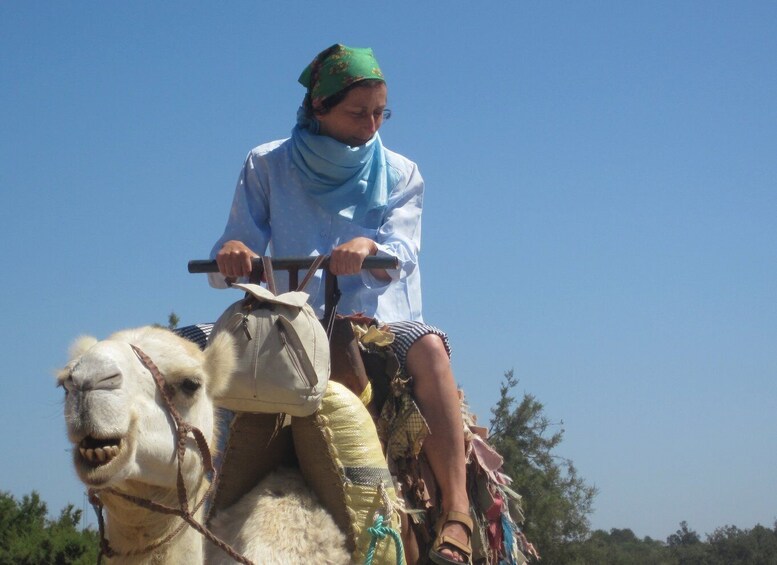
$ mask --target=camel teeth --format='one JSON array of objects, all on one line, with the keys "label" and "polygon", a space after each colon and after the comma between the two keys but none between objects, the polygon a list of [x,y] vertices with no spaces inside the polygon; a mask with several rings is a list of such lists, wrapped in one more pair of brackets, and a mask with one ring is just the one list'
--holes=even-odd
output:
[{"label": "camel teeth", "polygon": [[82,441],[78,448],[81,455],[85,460],[93,464],[103,464],[108,463],[118,456],[121,451],[121,443],[112,445],[105,445],[101,447],[96,447],[92,448],[85,445],[85,441]]}]

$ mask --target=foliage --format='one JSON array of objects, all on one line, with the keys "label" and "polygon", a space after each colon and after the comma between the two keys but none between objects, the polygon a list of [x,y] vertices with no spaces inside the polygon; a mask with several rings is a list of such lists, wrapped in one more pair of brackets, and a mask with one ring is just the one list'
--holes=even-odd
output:
[{"label": "foliage", "polygon": [[647,537],[640,539],[628,528],[590,531],[588,520],[596,490],[579,477],[572,461],[553,454],[563,439],[562,423],[551,422],[544,414],[542,404],[529,394],[525,394],[519,403],[512,393],[518,382],[512,371],[507,371],[501,386],[499,400],[491,411],[490,442],[504,458],[504,472],[513,479],[512,487],[523,496],[525,516],[524,532],[529,540],[535,544],[542,558],[540,564],[549,565],[777,565],[777,524],[771,529],[758,525],[750,530],[742,530],[734,526],[725,526],[706,536],[705,542],[685,521],[664,542]]},{"label": "foliage", "polygon": [[169,314],[167,328],[171,330],[173,330],[177,328],[180,321],[180,318],[174,311]]},{"label": "foliage", "polygon": [[47,519],[47,505],[41,501],[36,491],[18,501],[10,493],[0,492],[0,565],[57,565],[74,564],[83,565],[96,563],[98,553],[98,537],[96,531],[89,529],[81,531],[77,528],[81,518],[81,511],[68,504],[56,520]]},{"label": "foliage", "polygon": [[172,310],[168,317],[168,321],[166,325],[164,325],[157,323],[153,323],[152,325],[159,328],[165,328],[170,330],[174,330],[178,328],[178,324],[180,323],[180,319],[178,315]]},{"label": "foliage", "polygon": [[777,522],[772,530],[759,525],[749,530],[741,530],[734,526],[726,526],[717,529],[707,537],[708,550],[710,555],[714,555],[716,559],[713,563],[727,564],[732,563],[765,564],[772,565],[777,564]]},{"label": "foliage", "polygon": [[568,549],[574,557],[569,563],[573,565],[599,565],[603,564],[620,565],[666,565],[670,563],[665,544],[647,537],[641,540],[629,529],[612,529],[609,533],[602,530],[595,530],[585,542],[578,543]]},{"label": "foliage", "polygon": [[568,545],[572,542],[583,540],[590,530],[588,518],[596,491],[595,487],[587,485],[577,472],[571,460],[562,458],[552,453],[563,439],[563,429],[552,430],[561,426],[550,421],[543,413],[543,405],[531,395],[525,393],[520,404],[511,393],[518,381],[511,370],[506,372],[500,390],[500,397],[492,412],[489,441],[504,458],[504,472],[513,479],[512,488],[523,496],[525,513],[524,534],[537,547],[544,563],[569,563]]},{"label": "foliage", "polygon": [[758,525],[750,530],[742,530],[733,526],[718,528],[703,541],[695,531],[689,528],[687,522],[681,522],[680,528],[663,543],[647,537],[640,540],[629,530],[612,529],[609,533],[599,530],[593,532],[585,541],[572,544],[568,551],[574,558],[564,562],[574,565],[777,565],[777,524],[773,530]]}]

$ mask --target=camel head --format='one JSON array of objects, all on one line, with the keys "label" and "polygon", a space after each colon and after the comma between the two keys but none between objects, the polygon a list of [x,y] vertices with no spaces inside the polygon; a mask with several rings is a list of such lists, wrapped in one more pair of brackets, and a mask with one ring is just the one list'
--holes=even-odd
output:
[{"label": "camel head", "polygon": [[[65,389],[65,417],[69,439],[73,446],[73,459],[78,476],[89,488],[114,487],[128,480],[165,488],[174,488],[177,468],[175,426],[150,371],[140,360],[131,345],[143,351],[159,369],[163,376],[168,394],[183,420],[200,429],[212,445],[215,426],[212,399],[226,388],[234,366],[234,354],[231,338],[223,334],[216,337],[204,352],[194,344],[165,329],[153,327],[144,327],[119,332],[102,341],[87,337],[79,338],[71,348],[69,363],[58,374],[58,384]],[[184,476],[193,481],[200,479],[202,468],[194,440],[189,435],[183,468]]]}]

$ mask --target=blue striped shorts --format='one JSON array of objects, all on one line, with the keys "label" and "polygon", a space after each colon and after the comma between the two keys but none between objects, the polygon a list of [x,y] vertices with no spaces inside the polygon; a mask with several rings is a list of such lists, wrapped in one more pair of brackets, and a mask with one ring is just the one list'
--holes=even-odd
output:
[{"label": "blue striped shorts", "polygon": [[[442,340],[449,357],[451,356],[451,350],[447,334],[435,327],[422,322],[412,321],[401,321],[388,324],[395,337],[392,348],[400,364],[401,369],[405,373],[407,353],[411,346],[419,339],[425,335],[432,334],[439,336]],[[212,323],[181,327],[175,330],[179,335],[196,343],[202,348],[204,348],[213,327]]]},{"label": "blue striped shorts", "polygon": [[447,334],[435,327],[418,321],[400,321],[387,324],[395,337],[394,341],[391,346],[400,364],[402,371],[406,373],[406,364],[407,354],[411,346],[419,339],[425,335],[432,334],[439,336],[442,340],[449,358],[451,355],[451,350]]}]

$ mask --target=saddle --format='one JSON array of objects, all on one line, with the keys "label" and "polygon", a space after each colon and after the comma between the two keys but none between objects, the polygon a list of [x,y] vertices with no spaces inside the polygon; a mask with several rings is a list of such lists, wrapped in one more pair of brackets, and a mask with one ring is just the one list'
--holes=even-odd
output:
[{"label": "saddle", "polygon": [[[270,414],[235,413],[230,422],[228,438],[221,454],[221,470],[209,514],[229,507],[278,466],[297,467],[346,536],[354,562],[364,562],[376,516],[381,516],[397,530],[401,521],[407,563],[423,562],[434,539],[434,529],[440,506],[437,484],[421,449],[429,429],[412,396],[412,379],[403,374],[392,350],[390,333],[369,317],[337,315],[331,323],[331,377],[320,410],[304,418]],[[537,555],[518,527],[523,520],[521,497],[509,488],[509,479],[501,473],[502,459],[486,442],[487,430],[478,426],[461,395],[467,458],[467,483],[474,526],[472,533],[473,562],[487,565],[527,563],[526,555]],[[397,563],[396,550],[392,543],[383,540],[376,547],[372,563]],[[184,328],[178,332],[192,340],[192,331]],[[255,457],[260,448],[263,457]]]}]

